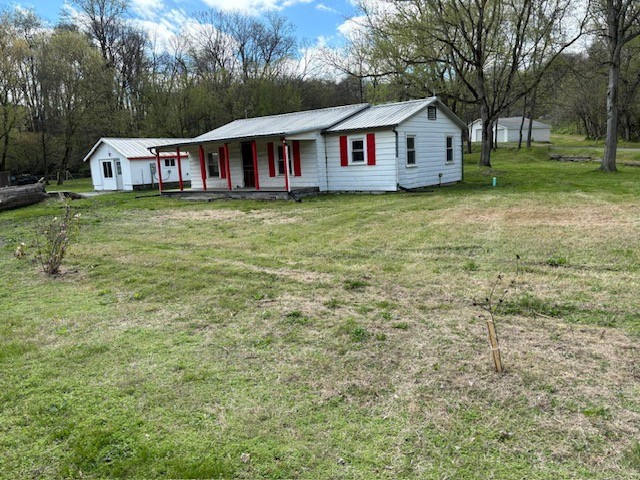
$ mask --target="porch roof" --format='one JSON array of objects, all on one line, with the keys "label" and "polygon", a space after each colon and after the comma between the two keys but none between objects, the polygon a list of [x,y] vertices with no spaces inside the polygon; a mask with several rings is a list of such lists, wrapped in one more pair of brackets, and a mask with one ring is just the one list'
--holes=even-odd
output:
[{"label": "porch roof", "polygon": [[162,149],[216,142],[224,142],[265,137],[273,137],[291,135],[314,131],[321,131],[369,107],[369,104],[356,104],[283,114],[236,120],[204,134],[187,141],[175,142],[169,145],[164,145],[157,147]]}]

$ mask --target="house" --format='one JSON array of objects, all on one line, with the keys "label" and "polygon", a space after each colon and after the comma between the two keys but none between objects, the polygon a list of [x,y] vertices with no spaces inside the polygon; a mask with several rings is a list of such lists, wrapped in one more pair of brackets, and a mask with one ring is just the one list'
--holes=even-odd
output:
[{"label": "house", "polygon": [[462,179],[462,133],[466,125],[436,97],[381,105],[358,104],[247,119],[237,120],[190,140],[155,146],[153,150],[161,157],[170,151],[187,152],[192,171],[191,189],[195,191],[290,191],[309,189],[324,192],[349,191],[383,192],[456,182]]},{"label": "house", "polygon": [[179,154],[175,150],[165,152],[160,155],[160,167],[158,167],[158,158],[149,151],[150,147],[178,141],[184,141],[188,139],[144,138],[101,138],[93,147],[84,159],[84,163],[89,161],[94,190],[123,190],[128,191],[153,187],[159,184],[159,179],[166,183],[180,185],[180,176],[183,184],[190,180],[190,164],[187,160],[187,154]]},{"label": "house", "polygon": [[[508,117],[506,118],[499,118],[497,124],[497,140],[499,143],[508,142],[519,142],[521,124],[523,131],[523,141],[526,141],[528,133],[529,119],[525,117],[523,126],[522,121],[523,117]],[[534,119],[532,127],[532,141],[541,142],[550,142],[551,126],[535,120]],[[482,123],[480,118],[469,125],[470,138],[474,142],[482,142]],[[495,139],[496,127],[494,125],[493,133]]]}]

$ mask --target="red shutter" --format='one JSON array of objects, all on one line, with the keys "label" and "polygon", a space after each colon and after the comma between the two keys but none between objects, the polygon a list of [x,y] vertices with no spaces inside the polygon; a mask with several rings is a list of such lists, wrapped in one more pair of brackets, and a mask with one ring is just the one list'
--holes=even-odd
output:
[{"label": "red shutter", "polygon": [[375,139],[375,134],[371,133],[367,135],[367,165],[375,165],[376,163]]},{"label": "red shutter", "polygon": [[226,169],[225,152],[224,147],[219,147],[218,158],[219,165],[220,171],[220,178],[225,179],[226,177]]},{"label": "red shutter", "polygon": [[271,177],[275,177],[276,175],[275,163],[274,150],[274,146],[273,142],[269,142],[267,145],[268,155],[268,160],[269,176]]},{"label": "red shutter", "polygon": [[301,167],[300,146],[300,142],[297,140],[293,140],[293,168],[294,176],[301,177]]},{"label": "red shutter", "polygon": [[341,166],[344,166],[342,167],[348,166],[348,156],[347,137],[345,136],[340,136],[340,156]]}]

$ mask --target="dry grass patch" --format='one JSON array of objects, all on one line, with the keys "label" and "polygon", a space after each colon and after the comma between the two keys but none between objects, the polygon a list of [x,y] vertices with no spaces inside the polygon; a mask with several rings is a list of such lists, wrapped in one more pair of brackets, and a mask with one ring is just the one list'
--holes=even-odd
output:
[{"label": "dry grass patch", "polygon": [[154,216],[153,220],[160,223],[165,223],[169,221],[181,220],[214,221],[258,221],[266,225],[274,225],[295,223],[302,219],[300,213],[286,213],[267,209],[261,210],[246,211],[229,209],[213,209],[191,210],[185,209],[164,211]]}]

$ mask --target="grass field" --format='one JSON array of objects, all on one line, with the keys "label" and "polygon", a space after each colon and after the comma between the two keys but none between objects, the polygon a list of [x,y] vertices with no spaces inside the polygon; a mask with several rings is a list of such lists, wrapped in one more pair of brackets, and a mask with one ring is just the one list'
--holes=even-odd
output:
[{"label": "grass field", "polygon": [[[640,169],[623,166],[617,174],[598,173],[594,164],[548,162],[545,147],[530,152],[499,149],[490,171],[478,169],[476,155],[468,156],[463,184],[419,193],[320,196],[301,202],[222,201],[205,204],[126,193],[110,194],[72,202],[82,217],[80,235],[59,278],[45,278],[32,258],[16,259],[12,254],[20,241],[32,246],[36,225],[62,212],[62,204],[56,201],[0,214],[0,475],[6,478],[117,477],[208,478],[640,479],[640,208]],[[499,273],[511,279],[518,254],[522,269],[496,317],[506,373],[493,373],[485,326],[472,299],[483,299]]]}]

